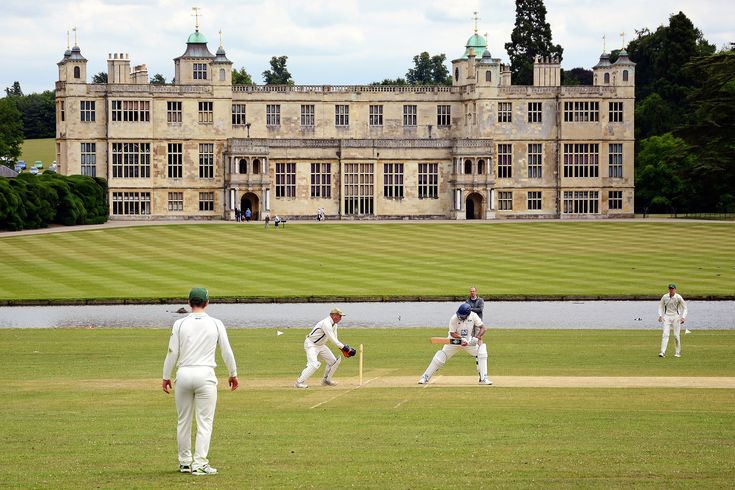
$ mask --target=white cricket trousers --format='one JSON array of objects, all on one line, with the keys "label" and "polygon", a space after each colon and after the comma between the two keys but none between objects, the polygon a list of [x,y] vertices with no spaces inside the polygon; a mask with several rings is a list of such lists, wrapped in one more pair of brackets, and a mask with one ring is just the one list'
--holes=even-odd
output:
[{"label": "white cricket trousers", "polygon": [[665,355],[669,339],[670,331],[673,327],[675,343],[675,354],[680,355],[681,351],[680,333],[681,325],[680,317],[677,315],[665,315],[663,318],[663,329],[661,347],[660,353]]},{"label": "white cricket trousers", "polygon": [[321,365],[318,358],[322,359],[326,362],[328,367],[325,371],[325,378],[331,380],[331,376],[333,372],[331,368],[335,363],[337,359],[331,350],[325,345],[316,345],[307,338],[304,342],[304,348],[307,359],[307,364],[297,381],[301,383],[305,383]]},{"label": "white cricket trousers", "polygon": [[[175,387],[175,397],[178,416],[178,427],[177,431],[179,463],[183,465],[191,465],[193,470],[209,464],[207,458],[209,449],[217,400],[217,379],[213,368],[202,366],[190,366],[188,367],[180,367],[177,372]],[[194,456],[192,460],[191,445],[192,417],[196,411],[196,418],[197,430]]]},{"label": "white cricket trousers", "polygon": [[449,344],[443,346],[441,350],[437,351],[434,357],[424,373],[424,376],[428,379],[452,357],[459,351],[463,350],[468,354],[477,359],[477,370],[481,379],[487,378],[487,362],[488,356],[486,342],[478,346],[465,346]]}]

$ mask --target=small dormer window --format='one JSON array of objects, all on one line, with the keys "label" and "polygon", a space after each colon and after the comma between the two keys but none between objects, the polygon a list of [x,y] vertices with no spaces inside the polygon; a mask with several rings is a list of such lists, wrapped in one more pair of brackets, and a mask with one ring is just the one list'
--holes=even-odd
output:
[{"label": "small dormer window", "polygon": [[226,74],[224,69],[220,69],[219,74],[219,80],[221,81],[225,81],[226,79]]},{"label": "small dormer window", "polygon": [[628,70],[623,70],[622,74],[622,78],[624,82],[627,82],[629,79],[629,74]]},{"label": "small dormer window", "polygon": [[458,81],[459,79],[459,69],[457,68],[455,68],[455,74],[454,72],[455,81]]},{"label": "small dormer window", "polygon": [[492,81],[491,72],[490,70],[487,70],[485,74],[485,80],[486,82],[490,82]]},{"label": "small dormer window", "polygon": [[75,66],[74,69],[74,75],[73,75],[75,79],[79,79],[81,75],[80,68],[81,67]]},{"label": "small dormer window", "polygon": [[610,82],[610,75],[609,73],[605,73],[604,76],[604,82],[605,84],[609,84]]}]

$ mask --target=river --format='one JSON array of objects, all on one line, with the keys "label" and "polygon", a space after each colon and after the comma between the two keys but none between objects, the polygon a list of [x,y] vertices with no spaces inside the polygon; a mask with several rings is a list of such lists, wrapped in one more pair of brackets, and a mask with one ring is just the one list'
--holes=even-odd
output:
[{"label": "river", "polygon": [[[460,303],[453,302],[377,302],[373,303],[311,303],[211,304],[207,310],[209,314],[220,319],[230,328],[308,328],[326,316],[333,306],[339,306],[346,314],[341,323],[342,327],[381,328],[431,327],[446,327],[449,319]],[[657,301],[525,301],[521,302],[485,301],[484,321],[491,328],[534,329],[638,329],[657,328]],[[0,307],[0,328],[57,328],[90,327],[119,328],[169,328],[175,320],[182,317],[177,305],[95,305],[91,306],[58,306]],[[689,329],[735,329],[735,301],[689,301],[689,315],[686,325]]]}]

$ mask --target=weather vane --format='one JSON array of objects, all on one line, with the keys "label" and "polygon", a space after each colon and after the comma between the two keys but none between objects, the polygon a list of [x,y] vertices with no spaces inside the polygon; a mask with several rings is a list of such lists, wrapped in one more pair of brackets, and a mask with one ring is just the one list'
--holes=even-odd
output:
[{"label": "weather vane", "polygon": [[479,18],[478,15],[478,11],[474,11],[474,21],[475,25],[474,32],[477,33],[478,31],[478,22]]},{"label": "weather vane", "polygon": [[66,31],[67,37],[67,49],[70,49],[70,31],[68,30]]},{"label": "weather vane", "polygon": [[197,32],[199,28],[198,19],[199,15],[200,15],[199,11],[202,9],[198,7],[192,7],[192,10],[195,12],[191,15],[195,16],[195,27]]},{"label": "weather vane", "polygon": [[78,45],[77,40],[77,28],[75,27],[73,27],[72,30],[74,33],[74,45],[76,46]]},{"label": "weather vane", "polygon": [[604,33],[602,37],[603,43],[603,53],[607,52],[606,51],[606,36]]},{"label": "weather vane", "polygon": [[622,44],[621,49],[625,49],[624,32],[622,32],[620,33]]},{"label": "weather vane", "polygon": [[219,33],[220,47],[222,47],[222,31],[220,28]]}]

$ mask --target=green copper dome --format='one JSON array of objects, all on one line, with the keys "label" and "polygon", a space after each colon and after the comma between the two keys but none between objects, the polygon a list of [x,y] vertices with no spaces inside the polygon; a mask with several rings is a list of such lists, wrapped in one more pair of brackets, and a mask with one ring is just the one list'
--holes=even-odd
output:
[{"label": "green copper dome", "polygon": [[468,39],[465,52],[462,57],[462,59],[467,59],[469,55],[470,49],[473,49],[476,58],[481,58],[487,48],[487,42],[485,38],[481,35],[475,33]]},{"label": "green copper dome", "polygon": [[198,31],[196,31],[190,35],[186,43],[206,44],[207,40],[205,36]]}]

